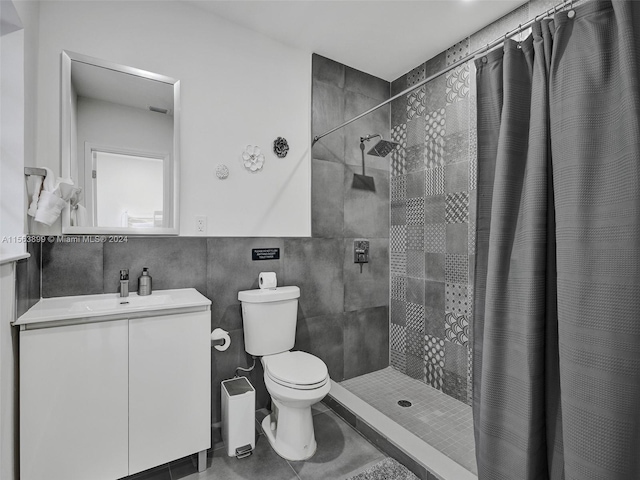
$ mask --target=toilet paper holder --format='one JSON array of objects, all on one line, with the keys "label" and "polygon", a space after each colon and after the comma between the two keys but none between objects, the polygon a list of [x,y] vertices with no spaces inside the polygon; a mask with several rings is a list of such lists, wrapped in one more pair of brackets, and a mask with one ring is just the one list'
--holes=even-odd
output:
[{"label": "toilet paper holder", "polygon": [[215,328],[211,333],[211,343],[214,348],[219,351],[224,351],[228,349],[230,345],[231,341],[229,334],[227,331],[220,328]]}]

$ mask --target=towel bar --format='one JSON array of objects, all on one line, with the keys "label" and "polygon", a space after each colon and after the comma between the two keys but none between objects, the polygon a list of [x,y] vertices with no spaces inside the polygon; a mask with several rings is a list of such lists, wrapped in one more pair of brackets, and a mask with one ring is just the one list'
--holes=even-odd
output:
[{"label": "towel bar", "polygon": [[24,174],[28,176],[29,175],[35,175],[46,176],[46,171],[44,168],[30,167],[24,167]]}]

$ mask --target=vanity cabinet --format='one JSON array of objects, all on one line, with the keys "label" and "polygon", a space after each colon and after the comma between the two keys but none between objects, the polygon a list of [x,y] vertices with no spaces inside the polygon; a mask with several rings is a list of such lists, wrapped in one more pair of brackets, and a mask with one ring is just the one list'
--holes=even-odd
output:
[{"label": "vanity cabinet", "polygon": [[22,331],[20,337],[20,480],[55,480],[114,480],[128,475],[128,367],[127,362],[128,320],[111,321]]},{"label": "vanity cabinet", "polygon": [[[70,297],[75,303],[65,320],[61,312],[47,320],[31,310],[16,322],[20,329],[20,480],[116,480],[197,452],[203,469],[211,439],[210,310],[210,301],[194,290],[190,295],[201,304],[187,303],[181,307],[161,299],[162,292],[152,294],[157,298],[137,301],[135,294],[131,296],[131,305],[111,311],[107,300]],[[98,316],[86,316],[86,309],[76,303],[81,298],[92,305]],[[84,318],[73,318],[75,310],[83,313]],[[157,304],[145,310],[144,302]]]},{"label": "vanity cabinet", "polygon": [[201,450],[203,445],[209,445],[211,436],[210,427],[210,361],[211,357],[210,324],[210,315],[199,313],[181,314],[179,320],[172,316],[142,318],[129,321],[129,474],[136,473]]}]

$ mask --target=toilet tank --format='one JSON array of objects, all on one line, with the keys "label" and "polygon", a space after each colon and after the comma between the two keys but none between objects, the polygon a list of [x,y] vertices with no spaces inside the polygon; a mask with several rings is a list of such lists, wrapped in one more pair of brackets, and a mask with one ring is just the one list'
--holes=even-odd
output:
[{"label": "toilet tank", "polygon": [[287,286],[274,289],[259,289],[240,291],[237,296],[242,305],[243,329],[244,333],[245,351],[253,356],[264,356],[284,352],[292,349],[294,345],[297,321],[297,309],[300,290],[297,286]]}]

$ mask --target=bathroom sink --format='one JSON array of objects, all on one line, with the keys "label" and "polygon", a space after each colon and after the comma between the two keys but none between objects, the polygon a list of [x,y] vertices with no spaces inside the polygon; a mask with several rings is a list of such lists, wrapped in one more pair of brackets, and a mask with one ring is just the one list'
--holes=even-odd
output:
[{"label": "bathroom sink", "polygon": [[77,323],[107,320],[117,318],[135,318],[167,313],[166,311],[173,313],[188,312],[210,307],[211,301],[194,289],[184,289],[158,290],[147,296],[139,296],[135,293],[131,293],[128,297],[120,297],[117,293],[108,294],[88,295],[48,298],[41,300],[17,320],[13,325],[29,328],[51,322],[66,322]]},{"label": "bathroom sink", "polygon": [[72,304],[69,311],[73,313],[80,312],[94,312],[99,313],[116,309],[141,308],[165,304],[171,301],[170,296],[165,294],[154,294],[146,296],[139,296],[134,293],[127,297],[120,297],[116,295],[111,298],[84,300],[79,301]]}]

